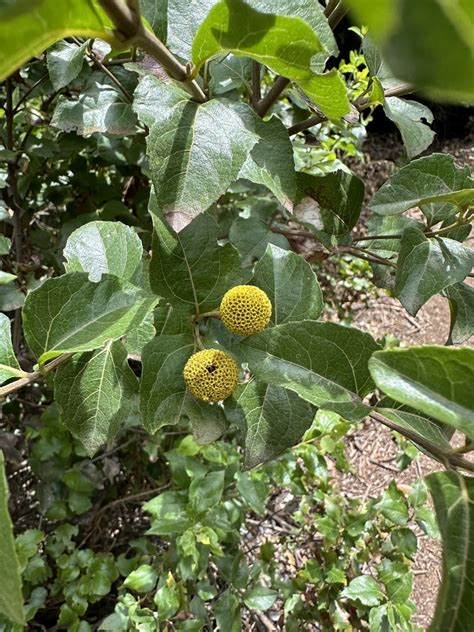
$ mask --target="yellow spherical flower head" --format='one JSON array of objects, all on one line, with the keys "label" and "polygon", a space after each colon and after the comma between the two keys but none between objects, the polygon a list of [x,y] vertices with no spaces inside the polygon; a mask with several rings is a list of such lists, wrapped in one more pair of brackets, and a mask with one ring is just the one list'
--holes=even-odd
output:
[{"label": "yellow spherical flower head", "polygon": [[270,320],[272,311],[272,305],[266,293],[259,288],[251,285],[240,285],[232,288],[227,292],[222,299],[220,306],[220,316],[225,327],[233,333],[242,336],[249,336],[257,333],[263,330],[268,324]]},{"label": "yellow spherical flower head", "polygon": [[224,352],[214,349],[205,349],[194,354],[190,357],[185,366],[183,372],[184,377],[187,387],[194,397],[201,400],[209,402],[216,402],[228,398],[234,391],[237,385],[238,379],[238,367],[234,360]]}]

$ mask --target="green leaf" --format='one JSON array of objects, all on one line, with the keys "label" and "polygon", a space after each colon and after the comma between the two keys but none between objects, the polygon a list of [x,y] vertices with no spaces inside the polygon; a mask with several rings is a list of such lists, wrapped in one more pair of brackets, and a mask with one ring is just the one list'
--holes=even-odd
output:
[{"label": "green leaf", "polygon": [[261,258],[271,243],[282,248],[289,251],[290,246],[287,239],[283,235],[273,232],[266,222],[252,216],[248,218],[237,217],[230,228],[229,233],[229,240],[239,252],[241,256],[243,266],[249,266],[253,264],[255,260]]},{"label": "green leaf", "polygon": [[22,307],[24,303],[25,299],[24,295],[15,283],[7,283],[5,284],[0,284],[0,311],[12,311]]},{"label": "green leaf", "polygon": [[240,600],[230,590],[226,590],[217,600],[214,605],[213,612],[220,632],[241,632],[242,628],[242,624],[240,606]]},{"label": "green leaf", "polygon": [[471,3],[465,0],[459,0],[447,4],[425,0],[413,3],[412,0],[385,0],[381,2],[373,0],[345,0],[361,23],[369,27],[371,35],[380,43],[384,56],[394,75],[400,79],[425,90],[431,95],[442,100],[471,101],[474,96],[474,45],[472,39],[472,33],[474,26],[474,14]]},{"label": "green leaf", "polygon": [[469,632],[472,628],[472,593],[474,582],[474,566],[472,562],[474,551],[473,527],[474,523],[474,480],[448,471],[431,474],[425,478],[433,499],[438,525],[442,536],[443,548],[443,578],[440,584],[435,614],[428,632]]},{"label": "green leaf", "polygon": [[370,335],[358,330],[327,322],[303,321],[296,323],[287,323],[273,327],[261,333],[243,340],[240,345],[244,350],[251,370],[262,381],[275,384],[296,392],[301,397],[307,401],[320,407],[336,412],[351,421],[358,421],[367,414],[367,408],[357,395],[363,396],[370,390],[372,383],[368,369],[368,360],[378,346]]},{"label": "green leaf", "polygon": [[324,48],[311,26],[299,17],[291,17],[259,12],[241,0],[226,0],[217,3],[211,10],[206,19],[199,28],[193,41],[192,58],[197,70],[208,59],[222,52],[230,52],[236,55],[249,57],[267,66],[277,73],[297,83],[322,111],[329,118],[340,118],[350,111],[344,82],[335,69],[325,74],[316,74],[311,71],[311,64],[313,57],[324,52]]},{"label": "green leaf", "polygon": [[183,59],[188,60],[191,58],[192,43],[197,30],[206,17],[209,12],[218,0],[168,0],[168,27],[167,44],[172,52],[173,52]]},{"label": "green leaf", "polygon": [[17,377],[20,367],[14,352],[11,339],[11,326],[10,319],[4,314],[0,314],[0,384],[13,377]]},{"label": "green leaf", "polygon": [[187,514],[187,494],[179,492],[173,492],[165,492],[148,501],[142,506],[143,510],[151,514],[151,527],[146,534],[153,535],[167,535],[173,533],[182,533],[193,524]]},{"label": "green leaf", "polygon": [[407,155],[410,160],[428,148],[431,144],[436,133],[424,122],[429,123],[433,123],[433,114],[427,106],[413,101],[409,101],[396,97],[387,97],[384,101],[384,111],[388,118],[393,121],[400,131]]},{"label": "green leaf", "polygon": [[16,275],[9,273],[3,272],[5,271],[0,270],[0,285],[5,285],[9,283],[17,278]]},{"label": "green leaf", "polygon": [[244,87],[250,91],[252,72],[252,61],[247,58],[238,57],[229,53],[214,58],[209,64],[209,87],[211,94],[217,96],[224,95],[235,90],[240,90]]},{"label": "green leaf", "polygon": [[92,221],[81,226],[71,233],[64,249],[63,254],[66,260],[65,266],[66,272],[89,272],[89,281],[99,281],[102,275],[108,273],[116,276],[126,281],[133,281],[134,277],[141,268],[143,249],[140,239],[133,229],[119,222]]},{"label": "green leaf", "polygon": [[12,524],[8,509],[8,498],[9,494],[4,465],[4,455],[0,449],[0,566],[4,571],[2,582],[2,589],[0,592],[0,613],[4,615],[14,623],[22,626],[24,625],[23,602],[21,575],[19,562],[16,551]]},{"label": "green leaf", "polygon": [[369,208],[382,215],[391,215],[398,214],[415,207],[420,206],[431,225],[454,216],[458,208],[441,197],[440,203],[435,203],[432,199],[453,192],[473,188],[474,182],[470,177],[469,167],[457,168],[452,156],[445,154],[432,154],[432,155],[414,160],[390,177],[388,181],[375,193],[369,204]]},{"label": "green leaf", "polygon": [[198,400],[188,394],[184,403],[184,413],[191,422],[194,439],[198,445],[203,445],[212,443],[221,437],[227,429],[228,424],[223,409],[218,405],[212,405]]},{"label": "green leaf", "polygon": [[139,326],[127,333],[123,340],[128,354],[132,355],[141,356],[144,346],[154,338],[156,334],[156,330],[154,324],[154,315],[151,311]]},{"label": "green leaf", "polygon": [[202,214],[180,232],[176,234],[161,217],[153,214],[154,231],[150,269],[150,281],[153,291],[164,298],[172,305],[186,310],[190,313],[200,313],[215,309],[219,306],[221,298],[227,290],[243,281],[239,254],[231,244],[218,246],[219,226],[209,214]]},{"label": "green leaf", "polygon": [[174,584],[168,585],[168,581],[155,593],[154,602],[158,608],[158,612],[159,620],[162,621],[169,619],[178,612],[180,605],[180,596],[179,587]]},{"label": "green leaf", "polygon": [[392,398],[467,434],[470,438],[474,440],[474,402],[472,396],[472,385],[474,381],[474,349],[450,347],[426,346],[375,352],[369,362],[369,368],[376,385]]},{"label": "green leaf", "polygon": [[445,288],[463,280],[471,270],[474,264],[474,251],[455,240],[443,237],[427,238],[422,231],[417,228],[408,227],[403,233],[397,267],[395,287],[395,294],[410,314],[415,315],[427,300]]},{"label": "green leaf", "polygon": [[[136,116],[132,109],[131,104],[108,76],[98,71],[90,74],[85,85],[81,87],[78,97],[73,99],[71,95],[59,96],[56,105],[50,125],[66,132],[74,131],[81,136],[87,136],[99,132],[122,136],[136,133]],[[124,83],[128,78],[127,84],[131,83],[127,71],[121,69],[113,71],[115,75],[124,75],[116,77]]]},{"label": "green leaf", "polygon": [[307,319],[316,320],[320,315],[324,306],[321,290],[315,273],[311,265],[301,257],[290,251],[283,250],[275,246],[269,245],[262,259],[256,264],[252,283],[266,292],[272,303],[272,309],[271,322],[276,325],[288,322],[293,322]]},{"label": "green leaf", "polygon": [[256,131],[260,138],[249,154],[240,171],[239,178],[245,178],[255,183],[264,185],[271,191],[282,205],[289,211],[293,212],[293,202],[296,192],[296,175],[293,156],[293,148],[286,128],[278,117],[272,116],[268,121],[257,120],[256,125]]},{"label": "green leaf", "polygon": [[158,577],[156,572],[153,567],[148,564],[143,564],[130,573],[123,583],[123,586],[127,588],[135,591],[141,594],[145,594],[151,591],[155,587]]},{"label": "green leaf", "polygon": [[67,85],[77,77],[82,69],[86,50],[90,43],[89,39],[80,45],[62,40],[50,49],[47,54],[47,65],[51,82],[56,92]]},{"label": "green leaf", "polygon": [[30,348],[41,363],[61,353],[68,352],[90,351],[98,348],[111,339],[118,339],[130,330],[140,325],[148,313],[157,302],[157,298],[151,297],[139,289],[111,275],[103,275],[99,283],[89,282],[87,273],[74,272],[59,277],[46,280],[42,285],[27,296],[23,309],[23,321],[26,340]]},{"label": "green leaf", "polygon": [[186,388],[183,376],[184,365],[195,349],[191,331],[189,334],[169,335],[162,335],[154,339],[143,348],[142,357],[142,375],[140,385],[140,407],[142,418],[142,422],[147,431],[152,433],[164,425],[178,423],[184,411],[186,395]]},{"label": "green leaf", "polygon": [[3,235],[0,235],[0,255],[6,255],[9,253],[11,246],[11,239]]},{"label": "green leaf", "polygon": [[189,488],[189,498],[190,504],[196,513],[202,513],[207,511],[219,503],[223,493],[224,487],[224,480],[225,470],[220,470],[207,473],[203,476],[193,479]]},{"label": "green leaf", "polygon": [[299,442],[313,421],[315,410],[310,404],[302,399],[295,393],[275,384],[266,384],[254,379],[238,388],[230,401],[225,404],[228,417],[231,422],[240,423],[245,429],[245,466],[251,468],[263,462],[271,460],[280,455],[283,451]]},{"label": "green leaf", "polygon": [[353,578],[348,586],[342,591],[342,596],[353,601],[357,601],[364,605],[371,606],[376,606],[385,600],[385,596],[379,587],[375,579],[370,576],[364,575]]},{"label": "green leaf", "polygon": [[449,344],[461,344],[468,340],[474,333],[474,288],[464,283],[458,283],[443,289],[443,295],[447,297],[450,305],[451,317]]},{"label": "green leaf", "polygon": [[406,564],[385,559],[378,567],[378,574],[380,579],[384,585],[389,600],[393,603],[404,603],[409,599],[412,590],[413,576]]},{"label": "green leaf", "polygon": [[[380,413],[400,426],[406,428],[415,432],[434,444],[439,447],[448,451],[452,448],[449,442],[449,433],[444,432],[444,428],[437,422],[425,416],[419,414],[414,411],[405,410],[405,407],[397,408],[387,408],[384,406],[376,408]],[[416,446],[422,451],[428,453],[421,446]],[[437,458],[430,453],[429,453],[430,458]]]},{"label": "green leaf", "polygon": [[168,4],[173,4],[167,0],[141,0],[140,5],[141,14],[148,22],[159,39],[166,42],[167,30],[167,14]]},{"label": "green leaf", "polygon": [[[319,177],[304,173],[298,173],[298,204],[295,209],[295,214],[301,221],[311,223],[316,229],[321,230],[329,234],[341,235],[347,232],[353,228],[357,222],[361,211],[364,194],[364,186],[362,181],[355,176],[345,171],[340,170]],[[308,216],[309,211],[311,215],[311,221]]]},{"label": "green leaf", "polygon": [[62,38],[74,35],[78,36],[104,39],[115,42],[110,21],[94,0],[70,0],[66,3],[58,3],[53,0],[32,0],[28,2],[16,2],[9,5],[3,5],[0,10],[0,81],[4,80],[23,64],[31,58],[39,55],[47,48]]},{"label": "green leaf", "polygon": [[73,435],[82,443],[91,458],[100,447],[115,436],[131,411],[134,396],[138,393],[138,382],[127,362],[127,353],[121,341],[107,343],[103,349],[74,356],[69,362],[59,367],[55,374],[55,398],[60,408],[62,419]]},{"label": "green leaf", "polygon": [[252,473],[246,472],[240,472],[236,475],[237,483],[237,488],[244,500],[256,514],[263,517],[266,509],[265,504],[269,491],[265,480],[252,475]]},{"label": "green leaf", "polygon": [[223,194],[236,178],[250,151],[259,139],[254,130],[256,117],[250,107],[245,104],[224,100],[214,99],[200,105],[190,100],[186,92],[173,84],[161,82],[151,75],[142,79],[135,93],[134,107],[140,118],[151,129],[147,139],[147,153],[151,176],[156,192],[159,209],[165,214],[176,212],[192,218],[204,211]]},{"label": "green leaf", "polygon": [[249,609],[266,610],[272,607],[276,600],[278,595],[277,591],[274,590],[265,586],[256,586],[245,593],[243,597],[244,602]]},{"label": "green leaf", "polygon": [[374,509],[379,512],[388,520],[398,525],[406,525],[409,517],[407,504],[404,497],[403,493],[399,490],[394,481],[392,481],[387,489],[383,493],[381,499],[374,505]]}]

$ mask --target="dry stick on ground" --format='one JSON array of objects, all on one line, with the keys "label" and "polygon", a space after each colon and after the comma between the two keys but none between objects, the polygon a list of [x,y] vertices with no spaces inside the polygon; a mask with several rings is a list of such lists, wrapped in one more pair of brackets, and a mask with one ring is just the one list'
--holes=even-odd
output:
[{"label": "dry stick on ground", "polygon": [[411,430],[398,425],[378,412],[375,411],[367,415],[372,419],[403,435],[411,441],[436,456],[444,463],[446,467],[458,467],[474,473],[474,463],[464,458],[453,450],[448,451],[440,447]]},{"label": "dry stick on ground", "polygon": [[182,82],[184,86],[198,102],[204,103],[207,99],[205,94],[197,82],[191,78],[187,67],[180,63],[177,59],[154,34],[145,28],[138,10],[137,2],[130,0],[126,4],[121,0],[99,0],[100,4],[116,27],[115,33],[117,37],[131,46],[140,47],[160,63],[169,75],[178,81]]}]

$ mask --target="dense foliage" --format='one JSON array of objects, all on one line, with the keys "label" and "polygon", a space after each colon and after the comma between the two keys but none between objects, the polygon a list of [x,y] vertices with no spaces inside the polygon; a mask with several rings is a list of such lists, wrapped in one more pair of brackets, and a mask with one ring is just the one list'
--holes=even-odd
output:
[{"label": "dense foliage", "polygon": [[[474,102],[473,12],[465,3],[409,2],[286,0],[70,0],[0,1],[1,156],[0,250],[0,397],[3,403],[0,461],[0,564],[6,570],[0,598],[0,629],[137,630],[238,630],[245,626],[292,630],[414,630],[411,563],[417,550],[415,523],[427,534],[443,538],[443,579],[431,631],[471,632],[474,573],[473,463],[468,456],[474,445],[474,350],[465,344],[474,332],[473,251],[466,245],[474,212],[474,182],[467,167],[459,167],[448,153],[426,153],[434,138],[430,108],[407,96],[415,91],[445,102]],[[328,309],[343,315],[331,288],[346,277],[354,295],[376,286],[395,297],[412,317],[436,293],[445,297],[451,308],[450,334],[445,346],[399,347],[352,326],[328,321]],[[439,463],[439,470],[405,490],[393,481],[379,497],[355,501],[340,492],[340,477],[351,469],[344,450],[353,430],[367,418],[408,438],[399,462],[405,464],[421,450]],[[377,108],[399,129],[407,156],[364,206],[364,183],[347,167],[347,158],[360,157],[365,128]],[[359,49],[340,54],[334,33],[349,10]],[[270,515],[281,530],[263,528]],[[426,502],[431,491],[437,520]],[[464,442],[451,444],[455,430]]]}]

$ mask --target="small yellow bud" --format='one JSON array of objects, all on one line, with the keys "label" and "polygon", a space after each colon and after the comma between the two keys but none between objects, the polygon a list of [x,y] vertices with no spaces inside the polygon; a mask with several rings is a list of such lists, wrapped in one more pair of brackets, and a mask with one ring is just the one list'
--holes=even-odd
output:
[{"label": "small yellow bud", "polygon": [[220,306],[220,313],[222,321],[226,328],[235,334],[242,336],[249,336],[257,333],[263,330],[269,323],[272,311],[272,305],[267,295],[264,291],[257,287],[249,285],[241,285],[232,288],[227,292],[222,299]]},{"label": "small yellow bud", "polygon": [[191,356],[184,367],[183,374],[187,387],[191,394],[198,399],[209,402],[216,402],[228,398],[234,391],[237,385],[238,379],[238,366],[232,358],[222,351],[214,349],[206,349],[196,353]]}]

